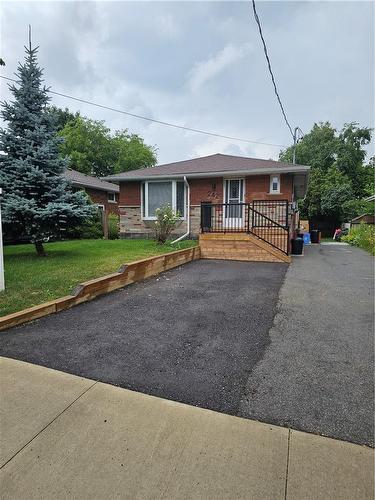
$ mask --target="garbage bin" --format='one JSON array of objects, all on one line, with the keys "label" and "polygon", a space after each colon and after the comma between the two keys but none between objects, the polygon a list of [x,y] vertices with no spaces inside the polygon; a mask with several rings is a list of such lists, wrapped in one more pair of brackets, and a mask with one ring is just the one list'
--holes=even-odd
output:
[{"label": "garbage bin", "polygon": [[303,234],[303,239],[304,245],[309,245],[311,244],[310,233],[309,234],[308,232]]},{"label": "garbage bin", "polygon": [[316,244],[320,243],[321,234],[319,230],[313,230],[310,232],[311,242],[311,243]]},{"label": "garbage bin", "polygon": [[303,239],[301,238],[296,238],[291,240],[291,253],[294,255],[302,255],[303,251]]}]

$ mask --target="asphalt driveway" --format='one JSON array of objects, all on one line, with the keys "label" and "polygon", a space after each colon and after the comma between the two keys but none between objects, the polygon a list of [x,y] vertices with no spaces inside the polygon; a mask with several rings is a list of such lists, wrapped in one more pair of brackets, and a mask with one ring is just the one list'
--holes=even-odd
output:
[{"label": "asphalt driveway", "polygon": [[194,262],[68,310],[0,334],[0,355],[22,360],[162,397],[232,414],[237,414],[249,374],[261,358],[269,341],[269,331],[273,322],[280,288],[288,266],[283,264],[200,260]]},{"label": "asphalt driveway", "polygon": [[304,258],[296,257],[289,268],[280,295],[278,309],[270,335],[271,341],[262,359],[251,372],[239,411],[239,415],[341,439],[373,446],[374,442],[374,268],[374,258],[362,250],[346,245],[322,245],[307,247]]}]

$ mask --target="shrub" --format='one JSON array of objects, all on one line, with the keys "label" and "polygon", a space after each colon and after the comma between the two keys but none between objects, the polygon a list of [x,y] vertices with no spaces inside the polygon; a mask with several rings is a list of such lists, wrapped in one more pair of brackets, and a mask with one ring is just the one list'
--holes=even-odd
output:
[{"label": "shrub", "polygon": [[114,214],[110,214],[108,218],[108,239],[114,240],[119,238],[119,218],[118,216]]},{"label": "shrub", "polygon": [[65,235],[65,239],[100,239],[104,237],[103,231],[101,215],[99,210],[95,215],[89,218],[83,223],[67,230]]},{"label": "shrub", "polygon": [[357,246],[375,255],[375,225],[362,223],[359,226],[350,230],[348,235],[342,237],[342,240],[352,245]]},{"label": "shrub", "polygon": [[156,220],[154,223],[155,238],[158,243],[163,244],[165,243],[172,232],[180,221],[180,216],[179,212],[174,212],[170,205],[167,204],[155,210]]}]

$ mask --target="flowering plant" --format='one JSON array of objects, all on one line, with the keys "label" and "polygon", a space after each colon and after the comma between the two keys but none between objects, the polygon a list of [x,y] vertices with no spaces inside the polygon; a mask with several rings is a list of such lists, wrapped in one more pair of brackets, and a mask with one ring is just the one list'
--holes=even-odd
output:
[{"label": "flowering plant", "polygon": [[180,216],[179,212],[174,212],[169,204],[166,204],[161,207],[155,210],[156,220],[154,223],[155,238],[158,243],[164,244],[172,232],[180,221]]}]

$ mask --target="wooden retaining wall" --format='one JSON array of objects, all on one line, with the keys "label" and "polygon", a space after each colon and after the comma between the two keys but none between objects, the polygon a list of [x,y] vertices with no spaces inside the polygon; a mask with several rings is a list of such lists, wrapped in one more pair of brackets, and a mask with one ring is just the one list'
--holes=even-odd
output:
[{"label": "wooden retaining wall", "polygon": [[177,251],[137,261],[121,267],[118,272],[80,284],[73,290],[72,294],[40,305],[25,309],[21,311],[0,317],[0,330],[3,330],[72,307],[83,302],[89,301],[98,296],[142,280],[186,263],[200,258],[200,247],[196,246],[191,248]]}]

